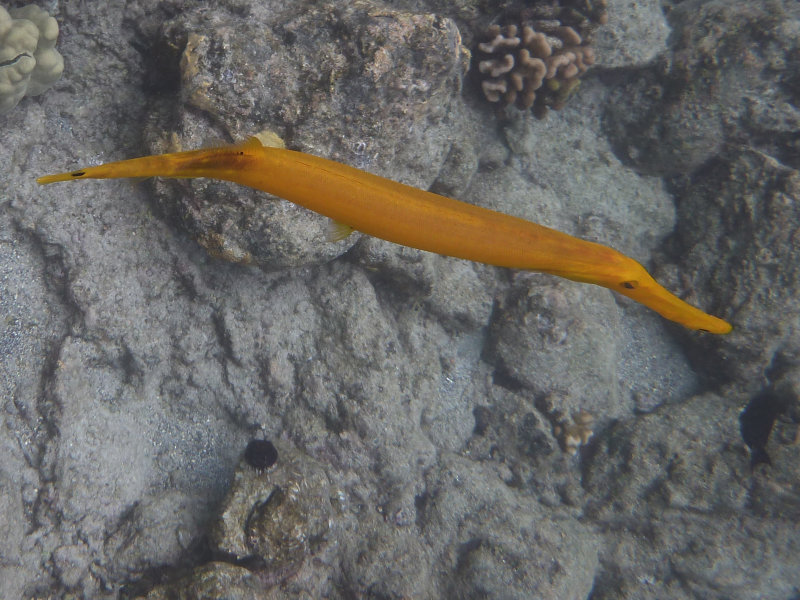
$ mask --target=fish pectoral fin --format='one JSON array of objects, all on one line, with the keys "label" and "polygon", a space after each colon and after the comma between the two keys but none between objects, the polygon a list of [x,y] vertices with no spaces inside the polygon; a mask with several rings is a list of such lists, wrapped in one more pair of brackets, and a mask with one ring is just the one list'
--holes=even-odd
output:
[{"label": "fish pectoral fin", "polygon": [[336,242],[344,240],[355,231],[354,228],[344,223],[332,220],[329,220],[326,237],[327,242]]}]

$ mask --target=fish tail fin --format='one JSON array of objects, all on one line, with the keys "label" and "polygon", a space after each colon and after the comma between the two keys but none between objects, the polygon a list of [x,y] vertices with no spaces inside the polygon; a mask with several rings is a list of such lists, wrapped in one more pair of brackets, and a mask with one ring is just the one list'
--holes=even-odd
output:
[{"label": "fish tail fin", "polygon": [[268,132],[262,132],[238,144],[220,147],[150,156],[113,162],[62,173],[47,175],[37,178],[37,183],[44,185],[52,183],[82,179],[137,178],[145,178],[157,176],[178,178],[209,177],[227,178],[225,172],[236,166],[239,156],[266,147],[282,147],[282,140],[275,135]]},{"label": "fish tail fin", "polygon": [[75,179],[82,179],[91,178],[91,175],[86,174],[88,169],[83,169],[74,171],[48,175],[39,177],[35,181],[41,185],[45,185],[58,182],[67,181]]},{"label": "fish tail fin", "polygon": [[229,179],[230,171],[235,171],[241,168],[241,157],[252,152],[277,143],[262,140],[260,137],[254,136],[237,145],[149,156],[107,163],[68,172],[42,176],[36,179],[37,183],[44,185],[57,182],[85,179],[136,178],[145,178],[158,176],[176,178],[211,177]]},{"label": "fish tail fin", "polygon": [[87,167],[72,171],[44,176],[37,178],[37,183],[44,185],[58,182],[85,179],[136,178],[144,178],[156,176],[175,176],[173,172],[176,161],[170,159],[170,157],[180,155],[158,155],[113,162],[95,166]]}]

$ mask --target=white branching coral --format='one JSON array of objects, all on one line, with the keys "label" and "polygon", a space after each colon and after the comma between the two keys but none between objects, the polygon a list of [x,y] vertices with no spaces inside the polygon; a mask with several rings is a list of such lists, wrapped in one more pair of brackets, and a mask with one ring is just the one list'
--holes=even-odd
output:
[{"label": "white branching coral", "polygon": [[61,76],[64,65],[62,56],[54,49],[58,34],[58,23],[47,12],[31,4],[24,7],[7,11],[0,6],[0,113],[6,112],[15,107],[24,96],[34,96],[42,93],[54,84]]}]

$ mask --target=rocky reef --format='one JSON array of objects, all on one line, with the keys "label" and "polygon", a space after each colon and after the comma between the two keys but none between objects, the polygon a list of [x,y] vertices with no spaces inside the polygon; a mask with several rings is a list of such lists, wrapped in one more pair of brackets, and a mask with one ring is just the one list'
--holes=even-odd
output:
[{"label": "rocky reef", "polygon": [[[0,194],[0,440],[4,456],[0,473],[0,598],[259,598],[667,598],[786,599],[800,590],[799,379],[797,247],[800,6],[793,0],[608,0],[608,22],[580,39],[595,51],[595,63],[564,107],[540,121],[528,110],[509,109],[501,120],[467,72],[469,56],[491,24],[523,26],[522,9],[552,4],[429,0],[326,2],[164,0],[156,3],[108,0],[87,13],[82,3],[58,2],[59,48],[69,67],[58,85],[4,113]],[[724,338],[687,332],[604,288],[431,255],[362,236],[327,244],[324,221],[288,203],[219,181],[96,181],[37,187],[36,175],[159,151],[231,142],[269,128],[290,147],[330,158],[613,246],[643,262],[674,293],[733,322],[735,332]]]}]

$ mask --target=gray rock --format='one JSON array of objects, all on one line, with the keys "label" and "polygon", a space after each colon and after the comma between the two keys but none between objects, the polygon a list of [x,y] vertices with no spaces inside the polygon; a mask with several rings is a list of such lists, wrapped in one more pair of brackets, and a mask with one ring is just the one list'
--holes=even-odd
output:
[{"label": "gray rock", "polygon": [[256,600],[265,598],[264,593],[264,587],[258,577],[248,569],[223,562],[212,562],[192,570],[192,573],[177,581],[157,586],[145,595],[138,597],[144,600],[191,600],[197,598],[225,598],[231,600]]},{"label": "gray rock", "polygon": [[545,520],[539,518],[541,507],[525,495],[518,494],[499,477],[495,465],[478,463],[454,457],[445,457],[429,478],[421,518],[433,546],[445,542],[444,561],[450,568],[445,597],[479,598],[492,597],[515,598],[545,597],[574,598],[588,597],[598,560],[598,537],[575,520],[552,518]]},{"label": "gray rock", "polygon": [[616,0],[609,0],[608,5],[609,19],[607,24],[597,28],[594,37],[594,44],[598,67],[613,68],[623,67],[628,68],[646,65],[667,49],[667,39],[670,33],[670,28],[665,18],[660,0],[649,0],[633,3]]},{"label": "gray rock", "polygon": [[3,543],[0,553],[0,597],[14,598],[23,597],[30,583],[42,580],[41,554],[37,546],[40,536],[31,534],[31,520],[37,518],[37,506],[48,495],[43,491],[52,475],[47,458],[50,442],[56,433],[52,412],[43,398],[46,394],[42,379],[50,375],[54,367],[54,354],[67,330],[70,311],[62,302],[64,272],[58,249],[17,228],[11,214],[11,199],[17,194],[5,179],[0,185],[0,331],[0,432],[0,452],[3,456],[0,467],[0,533]]},{"label": "gray rock", "polygon": [[798,307],[796,300],[800,293],[799,246],[796,225],[800,220],[796,198],[800,197],[800,174],[769,156],[753,150],[745,150],[728,161],[720,161],[706,169],[684,189],[674,243],[677,268],[696,290],[690,299],[731,320],[734,325],[733,334],[722,338],[702,340],[702,360],[712,362],[717,376],[735,378],[748,389],[757,390],[776,365],[781,369],[796,368],[800,354],[797,337]]},{"label": "gray rock", "polygon": [[[658,412],[612,428],[596,445],[584,468],[587,520],[609,532],[595,591],[599,598],[669,597],[750,598],[757,596],[775,599],[789,597],[798,586],[797,491],[784,485],[797,476],[797,465],[788,446],[775,452],[774,471],[762,474],[751,472],[748,455],[738,436],[737,415],[747,397],[729,388],[724,397],[713,394],[698,396],[678,406],[663,407]],[[776,510],[776,498],[782,498],[782,509],[793,503],[791,511]]]},{"label": "gray rock", "polygon": [[644,172],[672,175],[690,172],[722,152],[726,145],[750,144],[798,167],[798,148],[795,133],[798,123],[796,73],[800,26],[800,9],[794,1],[729,2],[722,0],[692,0],[678,5],[670,11],[669,17],[673,30],[671,53],[658,64],[643,71],[618,87],[606,111],[607,129],[618,153]]},{"label": "gray rock", "polygon": [[321,465],[299,452],[289,444],[277,443],[278,459],[274,466],[261,471],[242,461],[234,476],[229,492],[211,529],[211,541],[214,550],[225,554],[233,561],[247,560],[253,570],[265,573],[264,577],[278,582],[296,573],[307,556],[317,552],[326,539],[333,516],[331,501],[335,494]]}]

